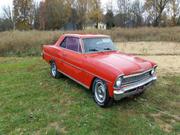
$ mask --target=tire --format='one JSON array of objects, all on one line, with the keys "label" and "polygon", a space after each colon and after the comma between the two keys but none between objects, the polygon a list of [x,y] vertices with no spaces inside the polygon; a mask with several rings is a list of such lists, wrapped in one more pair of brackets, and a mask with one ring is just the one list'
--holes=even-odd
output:
[{"label": "tire", "polygon": [[54,61],[53,60],[50,64],[50,73],[53,78],[58,79],[61,77],[62,77],[62,75],[59,71],[58,73],[57,67]]},{"label": "tire", "polygon": [[109,94],[106,83],[102,80],[97,78],[97,79],[94,80],[92,88],[93,96],[94,100],[97,104],[98,105],[101,107],[107,107],[112,105],[113,101],[113,100],[109,95]]}]

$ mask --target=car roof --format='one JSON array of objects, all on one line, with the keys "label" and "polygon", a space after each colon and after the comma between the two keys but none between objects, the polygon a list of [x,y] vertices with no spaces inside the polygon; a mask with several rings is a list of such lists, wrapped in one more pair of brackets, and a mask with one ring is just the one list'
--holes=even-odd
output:
[{"label": "car roof", "polygon": [[65,37],[68,36],[82,38],[90,38],[103,37],[111,37],[107,35],[95,34],[64,34]]}]

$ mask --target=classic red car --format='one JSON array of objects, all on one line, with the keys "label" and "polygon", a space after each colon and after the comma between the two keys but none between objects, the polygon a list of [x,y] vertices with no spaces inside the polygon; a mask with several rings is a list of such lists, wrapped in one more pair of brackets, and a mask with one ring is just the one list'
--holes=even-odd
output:
[{"label": "classic red car", "polygon": [[61,36],[57,42],[53,45],[44,45],[42,55],[44,60],[45,60],[50,64],[51,68],[51,73],[52,77],[57,78],[61,77],[61,75],[65,75],[88,89],[92,90],[94,100],[99,106],[103,107],[107,106],[111,104],[113,100],[119,100],[126,97],[137,94],[142,93],[146,87],[150,85],[157,79],[155,70],[156,70],[157,65],[153,62],[148,61],[132,55],[126,54],[117,50],[116,49],[110,37],[106,35],[92,35],[70,34],[66,34]]}]

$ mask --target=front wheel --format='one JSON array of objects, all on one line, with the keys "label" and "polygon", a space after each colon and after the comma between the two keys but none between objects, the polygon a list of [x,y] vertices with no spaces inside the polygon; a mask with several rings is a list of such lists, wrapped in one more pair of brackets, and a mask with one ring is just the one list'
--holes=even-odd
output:
[{"label": "front wheel", "polygon": [[59,71],[58,73],[57,67],[55,63],[56,62],[52,62],[50,63],[51,69],[50,67],[51,73],[51,75],[52,77],[57,79],[61,77],[62,75]]},{"label": "front wheel", "polygon": [[93,97],[95,101],[98,105],[102,107],[106,107],[112,105],[113,100],[109,95],[109,94],[106,84],[103,80],[99,79],[95,79],[93,83],[92,92],[93,90]]}]

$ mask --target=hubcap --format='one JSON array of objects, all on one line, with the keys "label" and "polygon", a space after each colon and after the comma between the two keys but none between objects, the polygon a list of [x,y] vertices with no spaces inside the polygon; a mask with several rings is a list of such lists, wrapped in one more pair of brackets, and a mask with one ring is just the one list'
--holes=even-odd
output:
[{"label": "hubcap", "polygon": [[53,63],[51,66],[51,71],[53,76],[55,77],[56,75],[56,65]]},{"label": "hubcap", "polygon": [[96,83],[95,88],[95,98],[96,98],[98,102],[103,103],[105,101],[106,95],[106,90],[105,85],[101,82],[100,81]]}]

